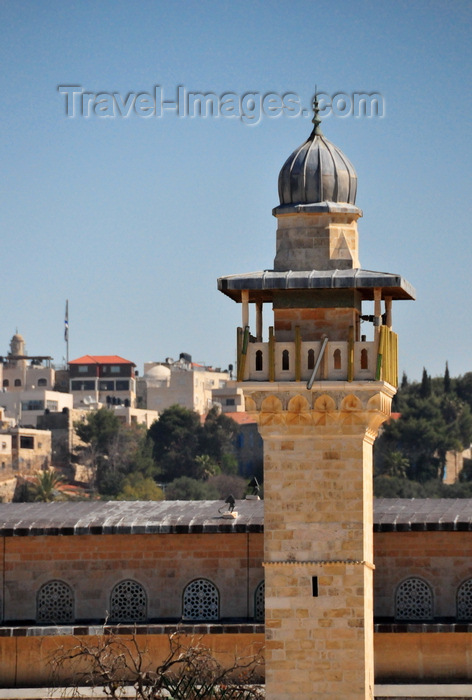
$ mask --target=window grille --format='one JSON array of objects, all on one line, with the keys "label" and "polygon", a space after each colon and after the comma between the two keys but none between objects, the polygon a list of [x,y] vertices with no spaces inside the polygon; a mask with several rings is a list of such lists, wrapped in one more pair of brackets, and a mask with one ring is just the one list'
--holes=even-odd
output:
[{"label": "window grille", "polygon": [[219,617],[219,594],[217,588],[211,581],[204,579],[199,579],[190,583],[185,589],[183,597],[183,618],[189,620],[217,620]]},{"label": "window grille", "polygon": [[401,583],[396,592],[396,610],[395,617],[399,620],[430,620],[433,616],[433,596],[431,588],[426,582],[421,579],[412,577],[407,579]]},{"label": "window grille", "polygon": [[256,621],[263,622],[265,618],[265,582],[263,581],[256,587],[255,598],[255,604],[254,617]]},{"label": "window grille", "polygon": [[38,623],[49,624],[64,624],[73,622],[74,612],[74,595],[70,586],[63,582],[58,580],[52,580],[41,587],[37,595],[37,610],[36,619]]},{"label": "window grille", "polygon": [[142,585],[133,580],[124,580],[116,585],[112,591],[110,601],[110,620],[113,622],[142,622],[147,620],[147,598],[146,593]]},{"label": "window grille", "polygon": [[460,620],[472,620],[472,578],[463,582],[460,586],[457,592],[457,618]]}]

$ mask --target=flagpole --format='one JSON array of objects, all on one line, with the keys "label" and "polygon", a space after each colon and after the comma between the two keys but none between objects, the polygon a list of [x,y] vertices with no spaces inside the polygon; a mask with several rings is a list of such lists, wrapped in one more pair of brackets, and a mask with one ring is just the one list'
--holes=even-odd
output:
[{"label": "flagpole", "polygon": [[68,308],[68,298],[66,301],[65,315],[64,328],[64,339],[66,343],[66,360],[67,366],[69,363],[69,320],[68,315],[69,317]]}]

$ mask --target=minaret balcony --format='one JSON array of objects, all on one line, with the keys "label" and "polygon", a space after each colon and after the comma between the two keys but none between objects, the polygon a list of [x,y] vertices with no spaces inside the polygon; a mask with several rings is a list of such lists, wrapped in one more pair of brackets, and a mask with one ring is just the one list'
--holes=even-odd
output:
[{"label": "minaret balcony", "polygon": [[386,381],[396,388],[398,384],[397,336],[388,326],[382,326],[373,341],[355,341],[351,339],[344,341],[331,341],[327,338],[319,341],[303,341],[296,335],[295,340],[291,342],[275,340],[272,328],[269,329],[269,341],[259,342],[250,336],[249,329],[238,328],[238,361],[237,380],[241,382],[248,381],[273,382],[348,381]]}]

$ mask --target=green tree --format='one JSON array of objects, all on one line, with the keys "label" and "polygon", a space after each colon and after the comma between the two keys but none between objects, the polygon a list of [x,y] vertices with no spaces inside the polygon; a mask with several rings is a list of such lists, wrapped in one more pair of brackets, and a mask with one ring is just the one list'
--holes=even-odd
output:
[{"label": "green tree", "polygon": [[374,478],[374,496],[377,498],[420,498],[424,497],[424,489],[422,484],[406,479],[399,477],[391,477],[387,475],[380,475]]},{"label": "green tree", "polygon": [[191,478],[197,478],[199,469],[194,460],[199,453],[199,436],[202,429],[199,415],[179,405],[175,405],[163,411],[158,421],[154,422],[149,429],[148,434],[153,446],[153,456],[160,469],[162,482],[169,482],[181,476],[187,476]]},{"label": "green tree", "polygon": [[472,459],[466,458],[463,462],[463,467],[459,475],[459,481],[464,482],[472,482]]},{"label": "green tree", "polygon": [[440,420],[439,410],[426,400],[414,398],[409,405],[399,408],[401,415],[399,419],[390,421],[385,428],[376,445],[376,473],[386,473],[389,469],[383,465],[392,460],[391,453],[401,453],[408,462],[407,478],[417,481],[424,481],[437,476],[438,461],[435,455],[437,444],[437,428],[434,423]]},{"label": "green tree", "polygon": [[140,472],[135,472],[128,475],[123,482],[121,492],[117,495],[117,500],[126,501],[132,501],[136,500],[145,501],[159,501],[164,499],[164,494],[162,490],[154,480],[150,477],[146,477]]},{"label": "green tree", "polygon": [[115,497],[122,491],[126,477],[133,473],[140,473],[146,478],[151,478],[158,473],[152,455],[152,444],[147,438],[145,427],[139,426],[126,426],[122,424],[113,412],[105,408],[87,414],[84,420],[75,424],[76,433],[82,441],[82,445],[77,448],[75,459],[89,466],[92,472],[92,487],[102,496]]},{"label": "green tree", "polygon": [[77,435],[84,443],[95,446],[97,450],[103,453],[107,452],[110,443],[116,436],[119,433],[121,424],[115,413],[108,409],[103,408],[88,413],[83,420],[79,421],[74,424],[75,431]]},{"label": "green tree", "polygon": [[207,480],[212,477],[221,472],[219,465],[207,454],[203,455],[199,455],[195,458],[195,462],[198,467],[198,478],[202,480]]},{"label": "green tree", "polygon": [[455,390],[457,395],[462,401],[466,402],[470,409],[472,410],[472,372],[469,372],[464,375],[460,377],[455,380]]},{"label": "green tree", "polygon": [[109,443],[107,454],[103,457],[97,472],[97,485],[100,494],[115,497],[123,490],[128,475],[138,474],[145,478],[152,478],[157,476],[158,470],[152,456],[152,446],[148,439],[144,426],[121,426],[119,431]]},{"label": "green tree", "polygon": [[452,450],[459,451],[465,449],[472,441],[472,416],[469,406],[454,390],[455,381],[450,383],[450,392],[445,393],[443,380],[439,378],[432,381],[424,369],[421,384],[409,384],[399,390],[397,396],[397,410],[400,414],[400,418],[389,422],[384,428],[375,446],[375,473],[393,476],[401,476],[397,470],[402,456],[407,478],[423,483],[436,479],[442,481],[444,477],[447,452]]},{"label": "green tree", "polygon": [[64,495],[58,491],[58,487],[64,482],[64,477],[52,469],[37,472],[33,483],[30,485],[31,496],[34,501],[51,502],[57,499],[64,499]]},{"label": "green tree", "polygon": [[166,486],[165,492],[166,500],[181,500],[185,501],[198,500],[218,500],[219,494],[216,488],[208,482],[204,482],[185,476],[181,476],[174,480]]},{"label": "green tree", "polygon": [[210,410],[203,425],[200,416],[195,412],[178,405],[174,405],[164,411],[156,422],[149,429],[148,434],[153,446],[153,456],[160,470],[160,477],[165,484],[183,476],[199,480],[204,480],[220,472],[233,473],[237,472],[237,463],[234,451],[234,441],[238,431],[238,426],[233,420],[219,413],[216,408]]},{"label": "green tree", "polygon": [[387,451],[381,464],[378,468],[377,473],[391,477],[402,478],[406,478],[409,467],[410,466],[408,458],[399,450],[391,449],[393,450]]},{"label": "green tree", "polygon": [[214,406],[207,415],[200,435],[199,444],[199,450],[201,454],[209,455],[220,467],[220,469],[226,473],[237,473],[237,463],[234,451],[234,444],[239,428],[235,421],[222,413]]},{"label": "green tree", "polygon": [[451,392],[451,382],[449,370],[448,366],[448,362],[446,361],[444,377],[444,393],[447,394]]},{"label": "green tree", "polygon": [[445,484],[435,479],[422,483],[400,478],[381,475],[374,478],[374,496],[378,498],[472,498],[472,483],[465,483]]},{"label": "green tree", "polygon": [[422,380],[421,383],[420,394],[421,398],[427,398],[431,396],[432,389],[431,380],[431,376],[429,376],[425,368],[423,368]]}]

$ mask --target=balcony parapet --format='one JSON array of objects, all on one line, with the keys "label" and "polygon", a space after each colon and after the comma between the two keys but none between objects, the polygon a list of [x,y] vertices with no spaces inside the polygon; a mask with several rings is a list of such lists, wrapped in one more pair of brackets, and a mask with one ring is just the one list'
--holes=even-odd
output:
[{"label": "balcony parapet", "polygon": [[269,340],[265,342],[258,342],[250,336],[249,328],[238,328],[238,381],[285,382],[303,381],[308,383],[315,381],[386,381],[394,387],[398,387],[398,365],[397,336],[388,326],[382,326],[373,341],[354,341],[352,338],[346,341],[301,341],[297,328],[292,342],[277,342],[271,327],[269,331]]}]

